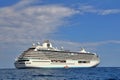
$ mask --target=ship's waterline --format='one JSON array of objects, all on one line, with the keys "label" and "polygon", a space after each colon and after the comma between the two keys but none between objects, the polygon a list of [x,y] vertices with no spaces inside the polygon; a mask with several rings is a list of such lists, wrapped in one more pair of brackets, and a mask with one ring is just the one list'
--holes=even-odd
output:
[{"label": "ship's waterline", "polygon": [[16,68],[72,68],[87,67],[93,67],[97,66],[100,62],[99,58],[97,54],[92,54],[94,53],[87,52],[83,49],[79,52],[73,52],[64,50],[60,50],[56,48],[52,47],[52,45],[49,41],[45,41],[41,46],[40,44],[34,45],[33,43],[33,46],[27,50],[22,53],[16,60],[15,63],[14,62]]}]

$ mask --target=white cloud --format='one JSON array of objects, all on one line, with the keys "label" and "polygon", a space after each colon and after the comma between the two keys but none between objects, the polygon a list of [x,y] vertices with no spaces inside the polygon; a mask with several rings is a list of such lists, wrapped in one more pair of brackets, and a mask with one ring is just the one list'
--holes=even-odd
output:
[{"label": "white cloud", "polygon": [[42,38],[49,37],[50,34],[55,32],[59,26],[63,25],[64,23],[63,19],[66,17],[69,17],[77,13],[76,12],[76,11],[70,8],[62,6],[56,5],[30,5],[34,3],[34,0],[21,0],[20,2],[12,6],[4,7],[5,8],[0,8],[0,39],[1,43],[4,42],[26,42],[32,40],[34,40]]},{"label": "white cloud", "polygon": [[44,38],[43,39],[48,37],[53,33],[56,31],[57,31],[58,27],[59,27],[64,24],[64,18],[69,17],[75,14],[80,13],[96,13],[100,15],[106,15],[116,13],[120,13],[120,10],[118,9],[114,9],[102,10],[94,8],[93,6],[87,5],[80,6],[79,10],[76,10],[68,7],[57,5],[33,5],[37,2],[39,1],[35,0],[37,1],[31,0],[22,0],[17,3],[17,4],[10,6],[0,8],[0,39],[1,43],[6,42],[26,42],[34,40],[38,40],[42,38]]},{"label": "white cloud", "polygon": [[100,9],[99,14],[103,15],[114,14],[120,13],[120,9],[109,9],[105,10],[101,10]]},{"label": "white cloud", "polygon": [[83,14],[86,13],[95,13],[100,15],[104,15],[115,14],[119,14],[120,13],[120,9],[97,9],[93,6],[89,5],[83,5],[79,7],[79,12]]}]

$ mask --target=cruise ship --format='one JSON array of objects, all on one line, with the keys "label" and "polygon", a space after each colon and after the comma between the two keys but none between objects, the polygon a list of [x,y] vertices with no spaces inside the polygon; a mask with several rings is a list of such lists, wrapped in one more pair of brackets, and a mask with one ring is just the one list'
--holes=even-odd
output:
[{"label": "cruise ship", "polygon": [[88,52],[84,49],[83,48],[79,51],[75,51],[77,52],[67,50],[63,50],[63,48],[59,49],[53,47],[49,40],[45,40],[41,46],[40,43],[34,44],[29,48],[17,57],[14,64],[16,68],[20,69],[31,68],[72,68],[89,67],[96,67],[100,62],[99,56],[95,53]]}]

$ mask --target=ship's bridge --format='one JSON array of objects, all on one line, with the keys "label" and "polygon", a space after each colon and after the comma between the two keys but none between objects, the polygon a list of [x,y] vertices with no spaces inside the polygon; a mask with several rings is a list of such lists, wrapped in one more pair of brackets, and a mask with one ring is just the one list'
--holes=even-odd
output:
[{"label": "ship's bridge", "polygon": [[53,47],[51,43],[50,44],[49,40],[45,40],[47,41],[44,41],[42,45],[40,45],[39,41],[36,46],[34,43],[33,47],[35,47],[34,51],[43,50],[57,50],[57,49]]},{"label": "ship's bridge", "polygon": [[51,42],[50,44],[49,40],[48,40],[44,41],[44,43],[42,45],[42,47],[47,48],[53,48]]}]

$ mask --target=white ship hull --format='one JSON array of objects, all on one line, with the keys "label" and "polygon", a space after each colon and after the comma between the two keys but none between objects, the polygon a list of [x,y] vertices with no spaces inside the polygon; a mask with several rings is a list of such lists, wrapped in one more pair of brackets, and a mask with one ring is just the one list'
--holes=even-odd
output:
[{"label": "white ship hull", "polygon": [[51,63],[50,60],[45,61],[47,60],[41,60],[44,62],[39,61],[35,61],[31,60],[29,62],[19,63],[15,63],[15,67],[19,69],[22,68],[20,69],[25,68],[74,68],[87,67],[96,67],[99,63],[99,61],[90,61],[90,63],[78,63],[78,61],[76,60],[67,60],[67,62],[65,63]]},{"label": "white ship hull", "polygon": [[97,66],[100,62],[99,57],[98,55],[94,53],[86,52],[85,49],[83,49],[79,52],[73,52],[66,50],[68,51],[64,50],[60,50],[51,46],[53,45],[48,41],[47,41],[45,42],[41,45],[36,45],[36,46],[34,45],[33,47],[29,48],[25,51],[16,59],[15,63],[15,67],[19,69],[22,68],[72,68],[87,67],[93,67]]}]

